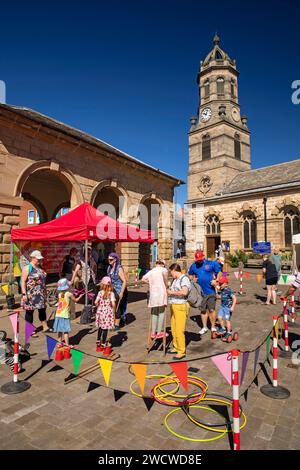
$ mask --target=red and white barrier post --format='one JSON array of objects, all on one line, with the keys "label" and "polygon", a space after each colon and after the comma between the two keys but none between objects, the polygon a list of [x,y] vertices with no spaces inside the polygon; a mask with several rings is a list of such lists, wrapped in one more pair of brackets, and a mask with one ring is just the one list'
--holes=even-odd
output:
[{"label": "red and white barrier post", "polygon": [[240,287],[239,294],[242,295],[243,295],[243,272],[241,268],[239,271],[239,273]]},{"label": "red and white barrier post", "polygon": [[274,315],[273,318],[273,387],[277,387],[278,385],[278,338],[277,334],[278,328],[278,316]]},{"label": "red and white barrier post", "polygon": [[240,423],[239,408],[240,410],[239,401],[239,382],[238,361],[239,351],[235,349],[231,351],[232,357],[232,386],[233,398],[232,405],[233,427],[233,434],[234,450],[240,450]]},{"label": "red and white barrier post", "polygon": [[295,321],[295,297],[294,293],[292,293],[291,298],[291,322],[294,323]]},{"label": "red and white barrier post", "polygon": [[288,330],[288,318],[287,305],[287,301],[285,300],[283,304],[283,308],[284,324],[284,349],[287,353],[289,351],[289,347]]},{"label": "red and white barrier post", "polygon": [[19,381],[18,377],[19,369],[19,321],[20,311],[16,311],[11,315],[16,315],[16,325],[14,333],[14,351],[13,374],[13,381],[5,384],[1,387],[1,392],[5,394],[15,394],[23,392],[30,388],[31,384],[26,381]]},{"label": "red and white barrier post", "polygon": [[138,266],[136,266],[135,273],[135,287],[139,286],[138,285]]}]

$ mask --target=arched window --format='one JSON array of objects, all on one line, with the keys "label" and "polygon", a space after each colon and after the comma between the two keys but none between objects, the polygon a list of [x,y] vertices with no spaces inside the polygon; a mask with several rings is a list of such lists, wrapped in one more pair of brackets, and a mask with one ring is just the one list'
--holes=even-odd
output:
[{"label": "arched window", "polygon": [[298,233],[300,233],[300,216],[299,211],[297,208],[293,207],[288,207],[284,209],[284,226],[285,242],[285,246],[287,247],[291,247],[292,245],[292,236]]},{"label": "arched window", "polygon": [[220,95],[224,94],[224,78],[222,77],[218,77],[217,80],[217,94]]},{"label": "arched window", "polygon": [[211,215],[207,217],[206,222],[206,234],[209,235],[213,235],[220,234],[220,222],[218,216],[214,215]]},{"label": "arched window", "polygon": [[235,82],[232,78],[231,83],[231,96],[234,97],[235,97]]},{"label": "arched window", "polygon": [[234,154],[235,158],[240,160],[241,158],[241,146],[240,135],[237,133],[235,133],[234,138]]},{"label": "arched window", "polygon": [[211,135],[207,134],[203,136],[202,145],[202,160],[206,160],[211,158],[211,143],[210,136]]},{"label": "arched window", "polygon": [[253,243],[257,241],[257,228],[256,219],[255,215],[251,212],[245,212],[243,216],[243,228],[244,248],[248,249],[252,248],[253,244]]},{"label": "arched window", "polygon": [[206,81],[205,79],[204,86],[204,98],[208,98],[210,94],[210,83],[208,78]]}]

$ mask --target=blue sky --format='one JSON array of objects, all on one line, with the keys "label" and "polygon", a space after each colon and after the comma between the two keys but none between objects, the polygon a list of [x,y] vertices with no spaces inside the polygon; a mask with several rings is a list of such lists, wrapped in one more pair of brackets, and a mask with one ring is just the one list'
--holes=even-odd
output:
[{"label": "blue sky", "polygon": [[[8,103],[29,107],[88,132],[149,163],[186,181],[188,157],[187,135],[190,116],[196,113],[198,94],[196,79],[199,63],[212,47],[212,40],[216,29],[221,37],[221,47],[235,59],[240,72],[239,95],[242,113],[247,115],[251,134],[252,162],[254,168],[268,165],[300,157],[299,125],[300,121],[300,105],[293,105],[291,99],[291,83],[300,78],[299,30],[300,8],[298,0],[283,0],[243,2],[230,0],[209,2],[200,0],[122,0],[74,2],[53,0],[50,5],[39,2],[9,2],[1,6],[0,51],[0,79],[6,82]],[[178,190],[177,201],[184,202],[186,194],[186,186]]]}]

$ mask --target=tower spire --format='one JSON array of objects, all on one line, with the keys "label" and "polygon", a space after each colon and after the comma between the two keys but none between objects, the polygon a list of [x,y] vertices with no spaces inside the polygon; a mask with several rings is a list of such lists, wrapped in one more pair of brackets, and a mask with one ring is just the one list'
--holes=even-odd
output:
[{"label": "tower spire", "polygon": [[217,32],[216,31],[213,41],[215,46],[218,45],[219,45],[220,41],[220,39]]}]

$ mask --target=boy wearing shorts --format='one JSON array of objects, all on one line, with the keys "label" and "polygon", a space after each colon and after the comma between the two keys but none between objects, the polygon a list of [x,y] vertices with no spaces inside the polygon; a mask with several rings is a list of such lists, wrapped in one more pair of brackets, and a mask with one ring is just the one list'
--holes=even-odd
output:
[{"label": "boy wearing shorts", "polygon": [[220,292],[218,296],[221,300],[221,305],[218,314],[218,320],[220,324],[220,328],[218,329],[218,333],[226,333],[222,341],[227,341],[228,337],[232,335],[231,316],[236,304],[237,299],[232,290],[228,285],[228,278],[224,276],[219,278],[218,282],[220,287]]}]

